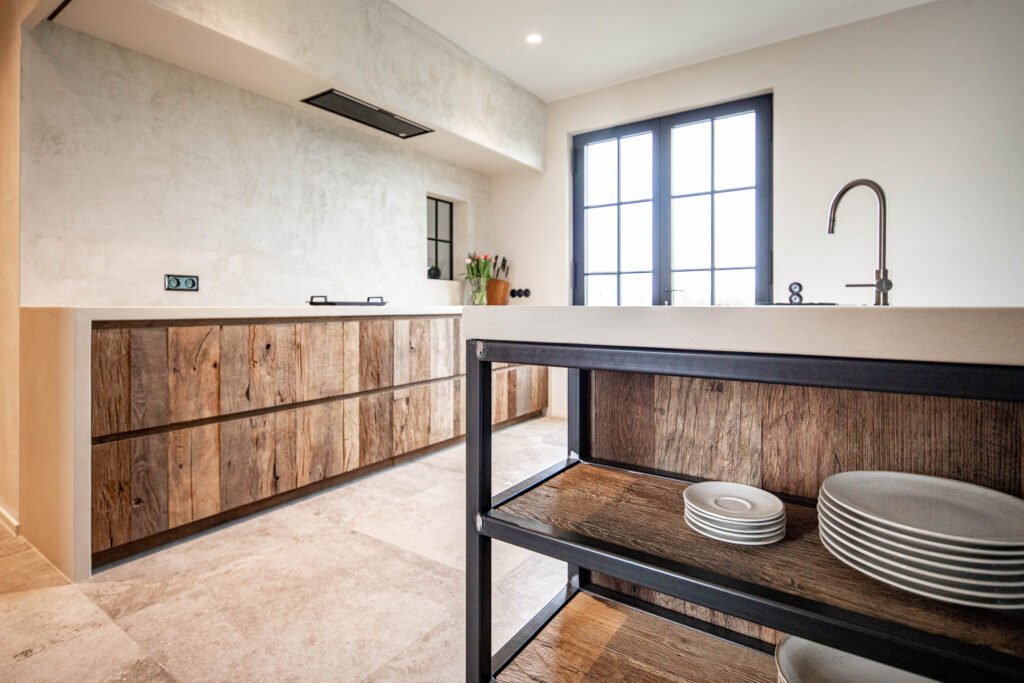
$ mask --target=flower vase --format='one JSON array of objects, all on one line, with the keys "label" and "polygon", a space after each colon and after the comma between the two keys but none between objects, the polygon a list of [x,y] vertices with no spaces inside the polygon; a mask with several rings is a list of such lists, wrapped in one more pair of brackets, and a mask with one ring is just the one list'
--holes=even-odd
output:
[{"label": "flower vase", "polygon": [[471,301],[472,305],[485,305],[487,302],[487,278],[467,278],[471,291]]}]

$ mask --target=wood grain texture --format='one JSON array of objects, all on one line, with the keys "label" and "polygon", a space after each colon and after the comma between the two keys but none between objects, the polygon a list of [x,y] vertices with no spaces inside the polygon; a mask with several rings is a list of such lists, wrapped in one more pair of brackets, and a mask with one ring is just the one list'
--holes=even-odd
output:
[{"label": "wood grain texture", "polygon": [[393,386],[394,353],[393,348],[393,322],[388,319],[359,321],[359,390],[362,391]]},{"label": "wood grain texture", "polygon": [[932,633],[951,637],[1014,655],[1024,657],[1024,623],[1019,614],[964,608],[909,594],[876,581],[841,563],[821,545],[817,531],[817,515],[812,507],[787,505],[787,536],[783,541],[769,546],[755,547],[737,546],[714,541],[692,531],[684,521],[683,492],[687,485],[681,481],[641,475],[583,464],[574,467],[501,507],[505,512],[618,544],[722,575]]},{"label": "wood grain texture", "polygon": [[130,423],[130,336],[127,330],[120,329],[92,330],[91,392],[92,420],[92,436],[99,436],[127,431]]},{"label": "wood grain texture", "polygon": [[359,466],[367,466],[393,457],[393,435],[392,420],[393,398],[389,391],[358,398],[359,414]]},{"label": "wood grain texture", "polygon": [[343,459],[342,472],[348,472],[358,469],[361,461],[360,454],[361,429],[360,424],[360,399],[352,398],[343,400],[344,433],[343,438]]},{"label": "wood grain texture", "polygon": [[171,431],[167,434],[168,440],[168,528],[176,527],[220,512],[220,432],[217,425],[207,425]]},{"label": "wood grain texture", "polygon": [[410,323],[408,357],[408,382],[418,382],[428,380],[431,376],[431,357],[434,351],[431,345],[431,321],[427,319],[412,319]]},{"label": "wood grain texture", "polygon": [[91,462],[91,484],[92,488],[91,519],[92,552],[96,552],[131,541],[131,445],[127,440],[93,446]]},{"label": "wood grain texture", "polygon": [[396,386],[402,386],[409,383],[410,361],[410,326],[412,321],[408,319],[395,319],[394,324],[394,358],[393,381]]},{"label": "wood grain texture", "polygon": [[435,444],[453,438],[455,434],[456,411],[455,398],[455,380],[447,380],[429,385],[430,395],[430,420],[428,444]]},{"label": "wood grain texture", "polygon": [[295,324],[273,324],[269,325],[223,326],[221,334],[221,407],[224,414],[294,403],[298,394],[298,368]]},{"label": "wood grain texture", "polygon": [[789,494],[815,498],[822,481],[833,473],[860,469],[902,471],[959,479],[1022,496],[1022,463],[1024,459],[1024,404],[742,382],[603,372],[594,373],[592,444],[594,457],[668,470],[697,477],[738,481]]},{"label": "wood grain texture", "polygon": [[506,421],[509,417],[508,410],[508,386],[509,370],[505,368],[494,371],[492,382],[492,424]]},{"label": "wood grain texture", "polygon": [[345,321],[343,325],[344,351],[344,379],[343,383],[345,394],[360,392],[360,321]]},{"label": "wood grain texture", "polygon": [[536,369],[529,366],[522,366],[514,369],[513,373],[515,377],[515,383],[516,390],[515,401],[513,401],[510,392],[510,414],[516,417],[524,415],[531,412],[532,392],[532,374]]},{"label": "wood grain texture", "polygon": [[131,484],[131,535],[132,541],[166,529],[168,525],[168,435],[164,433],[132,439],[128,441],[130,452]]},{"label": "wood grain texture", "polygon": [[454,380],[454,410],[455,436],[464,436],[466,433],[466,410],[465,387],[465,379],[460,377]]},{"label": "wood grain texture", "polygon": [[533,366],[531,369],[531,411],[535,411],[542,410],[548,407],[548,379],[549,371],[546,366]]},{"label": "wood grain texture", "polygon": [[301,486],[340,474],[344,471],[344,445],[345,441],[344,410],[345,401],[339,400],[298,409],[298,423],[296,465],[296,485]]},{"label": "wood grain texture", "polygon": [[297,400],[304,401],[343,395],[344,391],[344,323],[331,321],[316,323],[301,323],[295,325],[296,356],[298,379]]},{"label": "wood grain texture", "polygon": [[163,425],[169,423],[169,402],[167,328],[134,329],[130,330],[130,398],[131,410],[129,423],[130,429],[139,429]]},{"label": "wood grain texture", "polygon": [[620,681],[634,683],[673,681],[681,683],[719,683],[725,681],[741,683],[769,683],[777,680],[773,657],[716,638],[640,611],[584,593],[578,593],[497,677],[503,683],[516,683],[598,681]]},{"label": "wood grain texture", "polygon": [[450,377],[454,374],[454,355],[455,337],[454,318],[429,318],[430,330],[430,378],[437,379]]},{"label": "wood grain texture", "polygon": [[773,629],[689,602],[663,594],[646,587],[640,586],[593,571],[590,580],[596,585],[629,595],[645,601],[674,611],[769,643],[776,644],[782,633]]},{"label": "wood grain texture", "polygon": [[461,324],[461,316],[454,319],[454,332],[453,367],[456,375],[464,375],[466,372],[465,359],[466,340],[463,334],[463,328]]},{"label": "wood grain texture", "polygon": [[218,415],[220,411],[220,328],[215,326],[191,327],[168,327],[167,334],[169,405],[169,419],[172,423],[188,421]]},{"label": "wood grain texture", "polygon": [[429,442],[431,422],[431,385],[400,389],[393,391],[393,455],[399,455],[425,447]]}]

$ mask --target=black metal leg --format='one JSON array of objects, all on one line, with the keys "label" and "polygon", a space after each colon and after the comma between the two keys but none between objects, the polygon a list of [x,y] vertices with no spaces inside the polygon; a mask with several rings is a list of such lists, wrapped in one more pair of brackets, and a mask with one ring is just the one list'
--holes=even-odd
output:
[{"label": "black metal leg", "polygon": [[491,363],[479,360],[476,352],[477,342],[467,341],[466,353],[467,438],[466,443],[467,465],[467,535],[466,574],[467,597],[466,650],[466,683],[483,683],[491,680],[491,539],[479,533],[478,526],[479,515],[490,510],[491,501]]},{"label": "black metal leg", "polygon": [[571,368],[568,371],[568,448],[570,454],[575,453],[579,459],[585,461],[590,459],[590,395],[591,371]]}]

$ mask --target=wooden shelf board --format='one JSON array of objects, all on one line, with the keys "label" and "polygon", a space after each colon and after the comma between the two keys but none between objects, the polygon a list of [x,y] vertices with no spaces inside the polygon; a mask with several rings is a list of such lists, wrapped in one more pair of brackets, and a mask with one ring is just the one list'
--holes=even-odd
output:
[{"label": "wooden shelf board", "polygon": [[726,577],[923,631],[982,646],[1018,657],[1024,657],[1024,617],[1023,613],[961,607],[913,595],[872,579],[841,563],[826,550],[818,538],[816,509],[808,506],[787,504],[787,537],[775,545],[753,547],[731,545],[696,534],[684,521],[683,492],[686,482],[581,463],[499,507],[502,512],[640,551]]},{"label": "wooden shelf board", "polygon": [[624,605],[581,592],[576,595],[536,636],[496,678],[501,683],[519,683],[545,681],[617,680],[640,683],[671,681],[694,683],[729,681],[739,683],[776,681],[775,663],[769,655],[734,644]]}]

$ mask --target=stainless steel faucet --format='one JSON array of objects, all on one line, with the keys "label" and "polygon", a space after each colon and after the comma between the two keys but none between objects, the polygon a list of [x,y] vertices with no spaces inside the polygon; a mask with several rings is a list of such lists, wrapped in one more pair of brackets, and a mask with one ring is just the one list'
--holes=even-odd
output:
[{"label": "stainless steel faucet", "polygon": [[857,179],[848,183],[839,190],[833,199],[829,211],[828,234],[834,234],[837,208],[841,200],[852,188],[863,185],[873,190],[877,197],[879,206],[879,227],[878,268],[875,272],[875,283],[857,284],[847,284],[846,287],[872,287],[875,291],[874,305],[889,306],[888,293],[893,287],[893,282],[889,279],[886,264],[886,201],[884,192],[880,185],[874,181],[867,179]]}]

